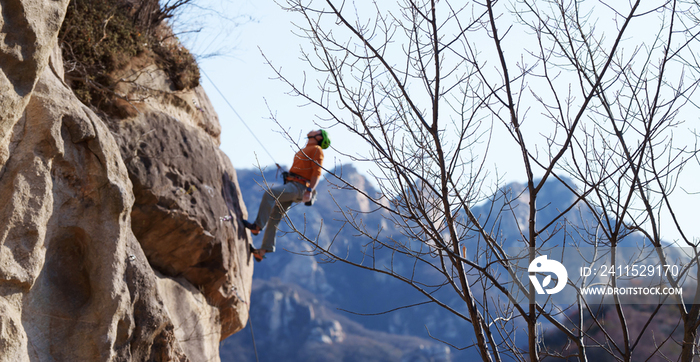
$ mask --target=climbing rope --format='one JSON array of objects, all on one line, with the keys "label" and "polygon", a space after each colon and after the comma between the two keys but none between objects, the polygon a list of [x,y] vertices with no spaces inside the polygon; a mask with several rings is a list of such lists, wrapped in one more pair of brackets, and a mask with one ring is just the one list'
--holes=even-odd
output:
[{"label": "climbing rope", "polygon": [[[229,106],[234,113],[238,118],[244,125],[267,154],[277,167],[278,171],[281,170],[281,166],[277,162],[262,142],[260,141],[252,130],[240,115],[235,109],[217,86],[204,70],[200,68],[200,70],[205,76],[220,95]],[[248,307],[248,323],[250,326],[252,340],[256,361],[259,362],[259,358],[255,339],[252,318],[250,311],[251,306],[250,303],[246,303]],[[233,218],[229,210],[229,215],[224,216],[219,219],[222,221],[231,221],[233,224]]]},{"label": "climbing rope", "polygon": [[224,100],[229,106],[234,113],[249,131],[255,139],[276,165],[279,170],[282,167],[277,162],[262,142],[260,141],[252,130],[231,104],[228,100],[216,85],[213,81],[203,69],[200,69],[201,71]]},{"label": "climbing rope", "polygon": [[[238,292],[238,291],[235,287],[231,289],[233,289],[237,299],[246,305],[248,310],[248,324],[250,325],[252,340],[256,361],[259,362],[259,358],[254,334],[253,327],[251,312],[251,303],[242,298]],[[233,219],[230,209],[229,211],[229,215],[220,218],[221,221],[225,222],[230,221],[233,225]],[[227,204],[228,206],[228,201]]]},{"label": "climbing rope", "polygon": [[250,314],[250,306],[249,304],[249,309],[248,322],[250,326],[251,333],[254,350],[255,354],[256,362],[259,362],[258,354],[256,345],[254,333],[253,328],[252,318]]}]

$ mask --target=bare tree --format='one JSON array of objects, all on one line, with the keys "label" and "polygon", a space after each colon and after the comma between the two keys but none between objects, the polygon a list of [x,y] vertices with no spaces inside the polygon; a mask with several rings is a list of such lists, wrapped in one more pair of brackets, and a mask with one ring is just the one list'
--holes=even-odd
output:
[{"label": "bare tree", "polygon": [[[700,72],[697,56],[700,6],[696,1],[604,2],[565,0],[534,1],[528,0],[470,2],[414,0],[369,5],[343,1],[287,0],[286,9],[300,14],[299,32],[312,45],[302,54],[312,73],[298,81],[278,70],[278,77],[289,85],[294,93],[320,109],[323,126],[342,126],[365,141],[370,153],[352,156],[377,165],[374,179],[382,195],[366,195],[381,213],[402,230],[402,238],[388,238],[366,226],[361,213],[337,205],[348,223],[366,242],[359,258],[333,247],[333,243],[303,236],[326,258],[389,275],[419,290],[428,300],[458,316],[473,327],[475,347],[484,361],[521,360],[537,361],[547,356],[586,361],[592,347],[612,360],[631,361],[641,357],[642,341],[653,340],[653,350],[642,358],[690,361],[698,355],[699,305],[681,297],[674,302],[683,340],[676,340],[671,334],[651,336],[654,322],[664,308],[661,304],[642,321],[629,322],[630,307],[616,297],[605,321],[598,308],[580,295],[569,307],[535,300],[535,286],[525,281],[509,247],[516,245],[528,251],[527,262],[534,260],[540,250],[563,238],[578,247],[610,248],[614,266],[616,250],[643,236],[662,262],[668,257],[660,228],[661,218],[671,217],[681,245],[696,249],[698,243],[676,218],[672,198],[685,168],[698,166],[696,136],[679,139],[678,133],[689,134],[687,122],[695,122],[696,96]],[[518,163],[527,187],[514,193],[499,191],[503,177],[492,159],[499,152],[510,152]],[[567,208],[554,210],[539,199],[550,181],[559,180],[574,196]],[[556,349],[543,341],[542,322],[554,327],[570,347]],[[436,290],[449,286],[462,302],[460,306],[443,299]],[[515,238],[506,234],[502,227],[507,223],[520,228]],[[394,266],[393,260],[412,260],[409,271]],[[680,276],[664,275],[667,285],[679,286]],[[476,207],[488,201],[492,207],[489,212],[475,213]],[[595,222],[582,224],[580,215],[585,213]],[[669,350],[680,350],[680,356],[667,356]],[[388,249],[389,260],[378,257]],[[612,275],[611,286],[617,286],[618,278]],[[693,270],[686,265],[685,276]]]}]

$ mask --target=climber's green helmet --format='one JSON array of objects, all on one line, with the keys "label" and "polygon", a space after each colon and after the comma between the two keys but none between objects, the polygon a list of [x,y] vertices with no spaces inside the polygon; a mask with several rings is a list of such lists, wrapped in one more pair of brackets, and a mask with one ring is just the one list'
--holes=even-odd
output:
[{"label": "climber's green helmet", "polygon": [[321,133],[322,139],[320,143],[318,144],[320,145],[322,149],[326,149],[330,146],[331,142],[328,134],[326,130],[321,129],[320,131]]}]

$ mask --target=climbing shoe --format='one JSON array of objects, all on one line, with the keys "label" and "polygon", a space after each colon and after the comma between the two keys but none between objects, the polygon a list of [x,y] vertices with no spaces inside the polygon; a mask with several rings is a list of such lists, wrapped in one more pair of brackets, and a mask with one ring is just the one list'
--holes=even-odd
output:
[{"label": "climbing shoe", "polygon": [[252,223],[250,223],[246,220],[242,220],[242,222],[244,226],[245,227],[251,231],[251,234],[256,235],[258,235],[259,234],[261,230],[256,224]]},{"label": "climbing shoe", "polygon": [[256,249],[251,245],[249,245],[249,249],[251,253],[256,261],[257,262],[261,262],[264,258],[265,260],[265,256],[260,253],[260,250]]}]

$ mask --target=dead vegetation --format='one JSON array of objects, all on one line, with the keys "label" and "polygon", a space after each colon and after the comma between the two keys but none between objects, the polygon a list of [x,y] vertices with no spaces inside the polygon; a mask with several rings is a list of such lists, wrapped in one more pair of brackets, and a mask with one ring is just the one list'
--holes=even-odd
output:
[{"label": "dead vegetation", "polygon": [[133,101],[139,101],[118,90],[120,83],[131,81],[121,76],[122,71],[129,66],[133,59],[138,57],[140,65],[155,65],[167,74],[173,91],[190,89],[199,85],[200,72],[194,57],[188,50],[184,48],[165,21],[174,10],[173,6],[185,6],[191,1],[179,1],[174,4],[162,5],[152,0],[137,1],[121,0],[72,0],[59,35],[59,42],[63,52],[66,80],[81,101],[114,116],[124,117],[130,114],[129,108],[134,108]]}]

